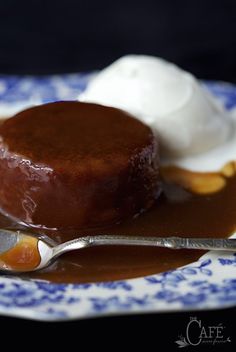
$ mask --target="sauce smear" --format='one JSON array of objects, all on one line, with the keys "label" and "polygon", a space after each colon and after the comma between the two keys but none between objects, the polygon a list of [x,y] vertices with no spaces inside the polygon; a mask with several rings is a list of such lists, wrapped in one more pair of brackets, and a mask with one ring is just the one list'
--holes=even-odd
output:
[{"label": "sauce smear", "polygon": [[[225,186],[215,193],[207,194],[194,194],[180,186],[171,183],[164,185],[164,192],[152,209],[136,218],[115,226],[103,229],[84,231],[80,233],[75,231],[66,233],[52,232],[45,233],[59,243],[79,236],[105,234],[152,236],[211,237],[227,237],[235,231],[236,225],[236,175],[225,178],[226,182]],[[197,250],[173,250],[160,248],[142,247],[94,247],[68,253],[59,258],[51,267],[41,271],[28,274],[27,277],[57,282],[72,283],[78,283],[119,280],[153,274],[176,268],[189,263],[198,259],[205,252]],[[0,221],[0,227],[10,227],[15,226],[8,219],[1,216]]]}]

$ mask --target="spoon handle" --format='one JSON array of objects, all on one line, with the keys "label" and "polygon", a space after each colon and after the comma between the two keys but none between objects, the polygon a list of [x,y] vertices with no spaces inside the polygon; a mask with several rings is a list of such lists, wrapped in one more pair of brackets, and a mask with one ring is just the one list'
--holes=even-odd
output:
[{"label": "spoon handle", "polygon": [[97,236],[91,237],[90,241],[90,245],[118,245],[151,246],[164,247],[174,249],[179,249],[183,248],[188,249],[213,250],[217,250],[236,251],[236,239],[210,238],[203,238],[169,237],[159,237],[123,236],[103,235],[105,236]]},{"label": "spoon handle", "polygon": [[67,242],[57,246],[53,250],[53,257],[57,256],[69,251],[87,247],[98,246],[122,245],[127,246],[147,246],[164,247],[172,249],[192,249],[209,250],[213,250],[236,251],[236,239],[210,238],[203,238],[169,237],[153,237],[131,236],[102,235],[101,235],[91,236],[81,237]]}]

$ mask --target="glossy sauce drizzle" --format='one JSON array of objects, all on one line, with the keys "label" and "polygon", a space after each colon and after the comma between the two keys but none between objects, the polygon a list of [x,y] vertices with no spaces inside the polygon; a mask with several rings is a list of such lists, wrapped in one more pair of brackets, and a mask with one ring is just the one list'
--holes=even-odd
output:
[{"label": "glossy sauce drizzle", "polygon": [[[236,179],[235,172],[229,172],[230,167],[228,166],[220,172],[220,176],[224,181],[224,187],[220,181],[218,189],[215,185],[214,191],[205,192],[199,192],[199,181],[206,190],[204,179],[210,186],[209,177],[215,178],[216,174],[194,174],[178,170],[177,175],[184,173],[182,180],[187,178],[188,182],[178,182],[175,178],[165,175],[166,181],[163,194],[152,209],[136,218],[122,224],[103,229],[81,232],[70,232],[66,233],[52,232],[46,234],[59,243],[80,236],[88,234],[117,234],[151,236],[228,237],[236,229]],[[176,250],[142,247],[95,247],[72,252],[64,255],[51,267],[39,272],[32,273],[27,277],[59,282],[74,282],[78,283],[117,280],[154,274],[175,268],[196,260],[205,252],[190,250]],[[192,192],[189,185],[189,177],[198,179],[198,194]],[[13,226],[8,219],[1,217],[0,223],[1,227]],[[181,183],[181,187],[175,183]]]}]

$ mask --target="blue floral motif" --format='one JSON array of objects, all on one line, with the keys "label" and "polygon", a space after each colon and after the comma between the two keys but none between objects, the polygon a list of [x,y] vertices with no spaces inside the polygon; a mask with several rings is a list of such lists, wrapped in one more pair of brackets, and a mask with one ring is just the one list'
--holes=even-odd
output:
[{"label": "blue floral motif", "polygon": [[47,315],[57,317],[58,320],[64,319],[63,320],[67,318],[67,315],[65,311],[61,310],[57,310],[53,308],[52,309],[51,307],[47,309],[46,313]]},{"label": "blue floral motif", "polygon": [[52,294],[56,293],[61,292],[61,293],[66,291],[67,287],[67,285],[65,284],[60,284],[56,285],[54,284],[48,283],[37,281],[36,284],[37,284],[37,288],[45,292],[46,293]]},{"label": "blue floral motif", "polygon": [[232,265],[236,266],[236,253],[235,253],[233,258],[232,259],[224,258],[218,258],[218,260],[221,264],[222,265]]},{"label": "blue floral motif", "polygon": [[97,311],[102,312],[109,312],[109,311],[114,309],[115,305],[119,311],[130,311],[137,307],[146,307],[151,306],[153,301],[153,297],[147,294],[142,296],[137,297],[133,296],[121,297],[116,295],[108,298],[91,298],[90,300],[92,304],[92,308]]},{"label": "blue floral motif", "polygon": [[96,284],[97,287],[100,287],[107,288],[111,290],[115,290],[120,289],[127,291],[131,291],[132,290],[132,286],[127,282],[129,281],[114,281],[112,282],[104,282]]},{"label": "blue floral motif", "polygon": [[207,81],[209,82],[204,82],[204,85],[217,97],[222,101],[223,101],[226,108],[230,110],[236,106],[236,91],[235,86],[229,83],[221,82],[211,82]]},{"label": "blue floral motif", "polygon": [[24,307],[37,307],[43,305],[57,305],[62,303],[67,304],[78,303],[80,299],[75,297],[72,297],[64,295],[67,289],[66,285],[56,285],[48,283],[31,282],[27,282],[18,280],[15,282],[14,280],[10,280],[10,282],[6,282],[5,284],[1,284],[0,291],[0,307],[13,307],[17,308]]},{"label": "blue floral motif", "polygon": [[[78,289],[86,290],[92,287],[103,288],[105,288],[111,290],[116,290],[118,289],[128,291],[132,290],[132,286],[127,282],[129,281],[112,281],[110,282],[101,282],[92,284],[88,283],[84,284],[75,284],[74,283],[73,288]],[[64,286],[66,286],[65,284]]]},{"label": "blue floral motif", "polygon": [[[156,284],[158,283],[165,287],[169,286],[176,287],[182,282],[188,280],[188,276],[191,276],[196,275],[199,273],[209,276],[211,276],[213,272],[209,269],[204,268],[212,263],[211,259],[208,259],[203,261],[199,261],[196,266],[187,266],[173,271],[169,271],[159,275],[158,278],[155,276],[146,277],[147,282],[151,283],[152,284]],[[161,275],[162,279],[159,279]]]},{"label": "blue floral motif", "polygon": [[19,76],[8,76],[0,75],[0,101],[6,103],[16,103],[24,101],[35,101],[39,103],[45,103],[57,100],[73,100],[77,98],[79,93],[84,90],[91,75],[92,74],[67,74],[59,76],[43,76],[35,77],[27,76],[23,77]]},{"label": "blue floral motif", "polygon": [[[78,284],[53,284],[42,281],[27,281],[12,277],[0,277],[0,314],[4,314],[40,320],[61,320],[120,313],[153,311],[158,312],[164,311],[223,307],[236,305],[236,254],[215,255],[209,253],[196,262],[178,269],[159,274],[137,279],[109,282]],[[75,74],[58,75],[47,77],[28,77],[6,76],[0,75],[0,107],[4,105],[10,107],[16,103],[40,103],[58,100],[72,100],[77,98],[78,94],[84,90],[92,75],[75,73]],[[204,82],[203,85],[222,101],[228,109],[236,108],[236,87],[232,85],[218,82]]]}]

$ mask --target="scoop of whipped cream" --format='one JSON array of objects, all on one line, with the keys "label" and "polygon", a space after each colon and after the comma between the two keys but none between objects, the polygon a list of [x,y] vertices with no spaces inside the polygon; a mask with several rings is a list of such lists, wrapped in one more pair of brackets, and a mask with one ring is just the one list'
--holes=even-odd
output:
[{"label": "scoop of whipped cream", "polygon": [[165,157],[184,157],[206,151],[219,145],[228,139],[232,128],[232,122],[230,117],[224,109],[201,85],[193,76],[174,65],[156,57],[137,55],[128,55],[118,60],[97,74],[83,94],[79,96],[79,100],[117,107],[126,110],[142,121],[150,125],[159,137],[161,148],[161,155]]}]

